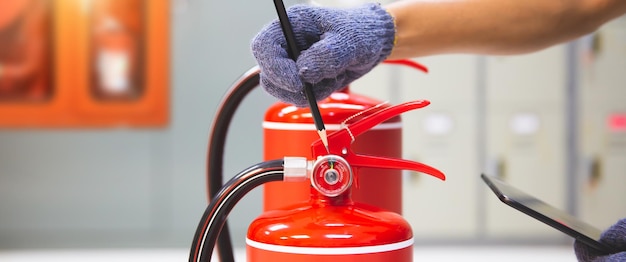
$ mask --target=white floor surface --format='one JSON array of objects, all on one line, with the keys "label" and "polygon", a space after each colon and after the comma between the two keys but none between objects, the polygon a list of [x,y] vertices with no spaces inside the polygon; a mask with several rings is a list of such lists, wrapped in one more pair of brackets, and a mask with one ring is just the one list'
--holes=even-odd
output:
[{"label": "white floor surface", "polygon": [[[563,262],[568,261],[576,261],[572,248],[567,246],[542,246],[538,247],[520,246],[433,246],[431,247],[416,247],[414,254],[414,261],[479,261],[483,262],[500,261],[516,262],[537,261]],[[37,261],[56,262],[108,262],[112,261],[119,262],[157,262],[188,261],[188,249],[171,249],[139,250],[129,250],[0,250],[0,262],[33,262]],[[236,250],[236,262],[245,261],[245,250]]]}]

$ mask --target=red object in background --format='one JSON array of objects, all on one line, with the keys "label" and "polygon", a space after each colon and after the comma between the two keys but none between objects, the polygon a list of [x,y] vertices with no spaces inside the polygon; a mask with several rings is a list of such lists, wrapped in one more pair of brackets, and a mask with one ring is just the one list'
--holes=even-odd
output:
[{"label": "red object in background", "polygon": [[42,101],[49,97],[52,93],[54,86],[52,79],[51,32],[52,30],[50,0],[3,0],[0,4],[0,103],[13,102],[25,102]]},{"label": "red object in background", "polygon": [[[51,61],[48,69],[53,73],[44,87],[54,91],[38,92],[48,94],[47,99],[38,103],[26,102],[22,99],[0,100],[0,128],[69,128],[140,127],[163,127],[167,125],[169,116],[169,45],[170,11],[169,0],[156,1],[140,0],[100,0],[96,1],[74,0],[40,0],[46,3],[46,12],[50,14],[50,35],[42,41],[50,50]],[[9,17],[9,9],[1,9],[8,3],[20,3],[32,0],[0,0],[0,24]],[[114,66],[106,70],[99,70],[98,65],[110,64]],[[98,28],[115,29],[99,31]],[[41,97],[41,95],[28,95],[32,97]],[[100,21],[117,21],[112,23]],[[4,70],[0,64],[0,71]]]},{"label": "red object in background", "polygon": [[626,132],[626,113],[614,113],[609,116],[607,120],[608,129],[612,132]]},{"label": "red object in background", "polygon": [[143,92],[143,63],[142,59],[145,48],[142,44],[144,29],[143,21],[144,15],[143,0],[99,0],[92,2],[91,13],[91,83],[92,94],[100,100],[126,100],[139,98]]}]

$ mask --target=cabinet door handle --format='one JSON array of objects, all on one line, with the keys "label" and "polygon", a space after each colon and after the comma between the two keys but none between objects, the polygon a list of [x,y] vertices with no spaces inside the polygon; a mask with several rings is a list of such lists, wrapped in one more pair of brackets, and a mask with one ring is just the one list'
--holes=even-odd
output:
[{"label": "cabinet door handle", "polygon": [[488,162],[487,167],[488,173],[496,177],[501,180],[506,180],[507,176],[507,169],[506,160],[504,160],[504,158],[500,156],[501,157],[492,157]]},{"label": "cabinet door handle", "polygon": [[596,189],[603,177],[603,167],[602,162],[600,157],[596,155],[589,160],[589,163],[587,175],[587,187],[592,190]]}]

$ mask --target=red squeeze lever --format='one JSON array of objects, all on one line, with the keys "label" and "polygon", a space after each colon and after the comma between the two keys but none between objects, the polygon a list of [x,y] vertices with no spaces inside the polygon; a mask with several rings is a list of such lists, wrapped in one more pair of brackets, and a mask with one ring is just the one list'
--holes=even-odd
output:
[{"label": "red squeeze lever", "polygon": [[430,166],[416,162],[407,160],[356,154],[352,150],[350,146],[353,141],[360,135],[377,125],[391,118],[408,111],[421,108],[431,104],[426,100],[420,100],[405,103],[385,108],[363,118],[329,135],[328,136],[329,151],[327,152],[325,147],[321,140],[315,141],[311,146],[313,158],[316,159],[320,156],[331,154],[337,155],[342,157],[353,167],[363,167],[392,169],[411,170],[431,175],[445,181],[445,175],[440,171]]}]

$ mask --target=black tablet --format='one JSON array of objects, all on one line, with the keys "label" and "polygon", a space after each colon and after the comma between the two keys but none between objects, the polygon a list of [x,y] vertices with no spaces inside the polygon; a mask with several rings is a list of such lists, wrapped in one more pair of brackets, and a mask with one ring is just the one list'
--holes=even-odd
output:
[{"label": "black tablet", "polygon": [[599,242],[600,236],[602,231],[538,199],[511,186],[493,177],[483,174],[480,176],[502,202],[558,230],[563,232],[576,239],[594,248],[607,253],[616,253],[611,247]]}]

